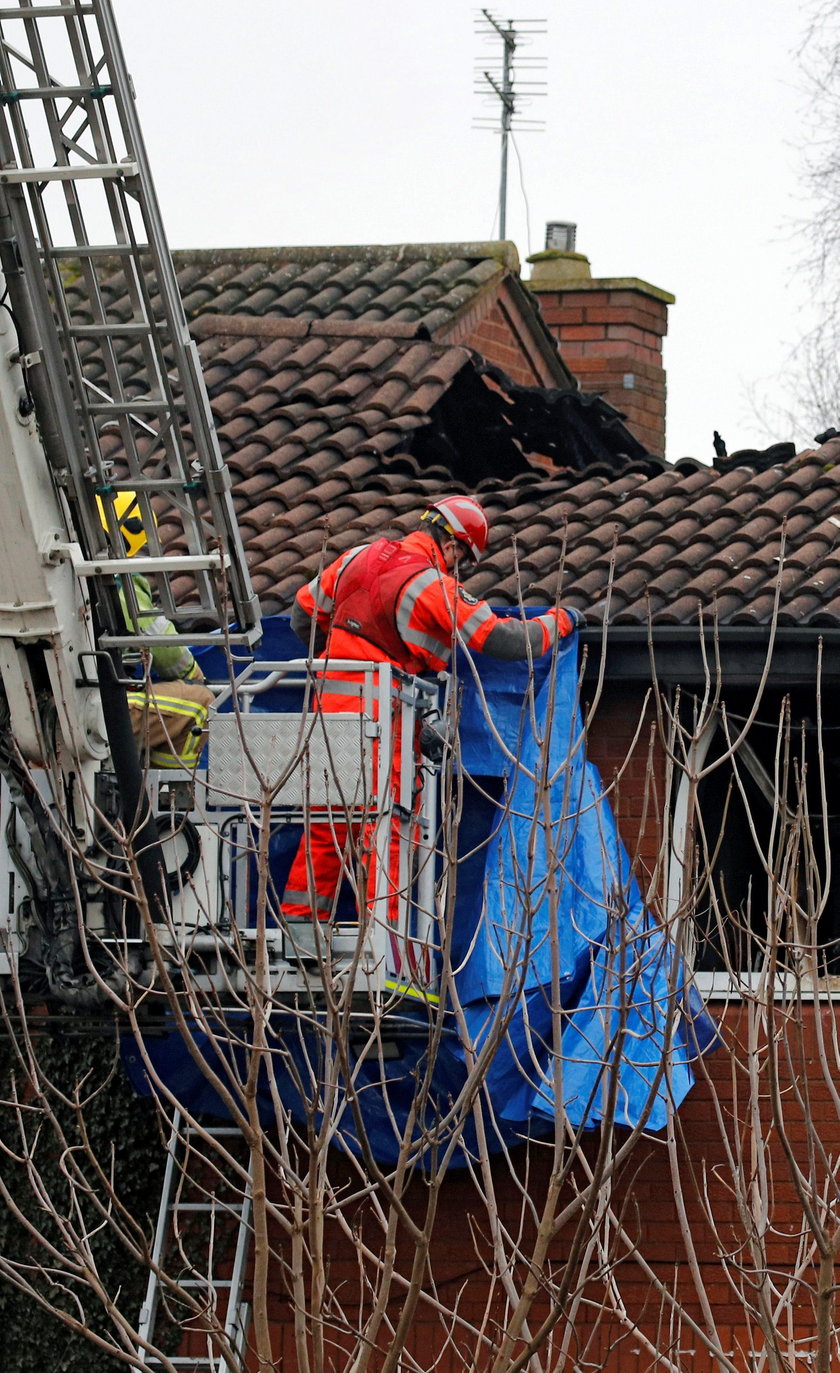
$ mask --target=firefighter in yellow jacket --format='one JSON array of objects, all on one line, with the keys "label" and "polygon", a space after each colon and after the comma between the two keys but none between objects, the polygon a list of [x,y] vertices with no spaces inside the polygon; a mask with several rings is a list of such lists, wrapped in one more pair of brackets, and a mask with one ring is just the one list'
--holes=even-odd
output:
[{"label": "firefighter in yellow jacket", "polygon": [[[127,693],[132,729],[144,762],[155,768],[195,768],[204,744],[208,708],[214,696],[204,684],[204,676],[189,647],[180,639],[176,628],[155,605],[150,584],[142,574],[133,574],[131,579],[138,615],[137,622],[140,630],[148,634],[172,636],[172,644],[156,645],[150,650],[152,666],[159,681],[138,683],[138,688]],[[146,549],[147,541],[135,493],[123,490],[114,499],[114,509],[128,556],[133,557]],[[125,588],[120,586],[119,595],[126,626],[133,630],[133,623]],[[104,510],[99,504],[103,527],[107,528]]]}]

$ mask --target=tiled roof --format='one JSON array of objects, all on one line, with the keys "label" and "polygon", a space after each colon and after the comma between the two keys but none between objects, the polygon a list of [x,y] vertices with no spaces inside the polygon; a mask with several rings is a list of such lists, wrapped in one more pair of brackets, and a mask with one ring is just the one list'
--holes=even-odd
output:
[{"label": "tiled roof", "polygon": [[[211,336],[202,346],[222,443],[234,476],[234,495],[254,583],[268,614],[289,608],[297,588],[315,574],[323,559],[376,536],[400,537],[414,527],[427,502],[448,491],[475,493],[489,513],[492,531],[488,553],[465,583],[469,592],[503,606],[568,603],[586,612],[589,621],[636,627],[690,625],[715,617],[720,625],[766,626],[771,622],[778,584],[781,626],[840,627],[840,465],[840,442],[763,469],[733,465],[725,472],[685,460],[673,467],[652,460],[628,464],[619,474],[603,465],[549,474],[522,459],[517,473],[459,480],[443,449],[426,465],[399,443],[429,423],[418,397],[432,403],[455,363],[452,351],[406,339],[353,340],[357,358],[381,359],[361,387],[359,369],[341,373],[348,341],[320,336],[317,360],[321,409],[316,411],[302,370],[300,384],[290,375],[298,341]],[[272,390],[278,367],[287,373],[282,394]],[[461,371],[480,384],[466,358]],[[388,412],[376,402],[389,389]]]},{"label": "tiled roof", "polygon": [[472,244],[293,248],[183,253],[174,255],[188,320],[204,312],[318,320],[390,321],[424,326],[431,336],[443,330],[490,284],[496,285],[507,269],[518,270],[518,261],[510,256],[512,245],[480,243]]},{"label": "tiled roof", "polygon": [[[631,467],[619,475],[593,469],[548,477],[533,470],[508,481],[484,480],[470,487],[487,509],[493,527],[489,552],[466,581],[466,589],[499,605],[538,605],[560,601],[580,607],[594,623],[603,619],[608,603],[610,622],[616,625],[692,625],[716,615],[719,625],[768,626],[779,584],[779,623],[784,626],[840,627],[840,467],[826,465],[840,454],[821,452],[759,473],[746,466],[722,474],[706,466],[683,464],[657,472]],[[414,526],[428,497],[446,490],[465,490],[463,484],[414,475],[396,460],[358,490],[355,485],[356,468],[335,468],[328,480],[295,487],[295,504],[279,510],[265,501],[286,504],[290,494],[282,486],[247,493],[251,512],[268,521],[262,534],[248,536],[258,591],[276,608],[289,605],[296,588],[318,569],[324,541],[329,555],[377,535],[400,536]]]},{"label": "tiled roof", "polygon": [[[233,476],[233,493],[254,584],[267,613],[288,607],[297,588],[315,572],[327,534],[331,551],[343,550],[387,528],[396,533],[407,531],[428,502],[441,492],[508,484],[519,476],[532,482],[540,471],[524,454],[532,450],[549,469],[558,457],[599,455],[607,466],[625,463],[611,454],[629,438],[620,426],[613,436],[614,413],[594,398],[515,386],[464,348],[416,338],[414,325],[355,321],[316,321],[207,316],[194,323],[221,449]],[[103,434],[104,455],[119,459],[119,436],[114,431]],[[167,544],[167,524],[162,515],[159,533]],[[180,551],[174,527],[170,551]],[[122,361],[130,383],[129,354]]]},{"label": "tiled roof", "polygon": [[[428,335],[445,334],[449,326],[485,292],[494,292],[505,274],[518,274],[519,261],[512,243],[424,244],[385,246],[230,249],[181,251],[172,254],[188,321],[206,313],[285,319],[380,322],[387,321],[424,327]],[[102,281],[103,299],[115,318],[131,315],[124,274],[117,262]],[[80,308],[86,307],[81,281],[77,293]]]},{"label": "tiled roof", "polygon": [[[500,605],[567,603],[620,626],[686,626],[714,613],[722,626],[767,626],[778,590],[782,626],[840,627],[840,465],[840,440],[795,460],[790,445],[726,458],[715,469],[685,460],[674,467],[627,450],[627,435],[602,402],[573,393],[515,386],[467,349],[446,343],[443,321],[510,267],[482,254],[454,256],[445,244],[406,262],[387,249],[310,250],[240,251],[177,255],[179,279],[197,338],[256,589],[268,613],[288,608],[298,587],[314,574],[323,558],[378,535],[401,535],[414,526],[427,501],[447,491],[472,491],[485,505],[493,523],[489,553],[465,583],[470,591]],[[121,278],[115,272],[105,291],[114,314],[120,314]],[[140,363],[126,346],[120,365],[130,380]],[[105,435],[105,449],[116,450],[117,438]]]},{"label": "tiled roof", "polygon": [[617,476],[592,472],[545,480],[520,478],[511,485],[482,493],[494,530],[490,553],[468,582],[469,590],[494,602],[516,603],[514,538],[525,604],[547,604],[558,598],[585,611],[590,621],[632,626],[692,625],[715,618],[720,625],[768,626],[779,590],[778,623],[783,626],[840,627],[840,465],[840,442],[832,442],[817,451],[764,470],[733,466],[725,474],[692,462],[662,469],[656,476],[629,469]]}]

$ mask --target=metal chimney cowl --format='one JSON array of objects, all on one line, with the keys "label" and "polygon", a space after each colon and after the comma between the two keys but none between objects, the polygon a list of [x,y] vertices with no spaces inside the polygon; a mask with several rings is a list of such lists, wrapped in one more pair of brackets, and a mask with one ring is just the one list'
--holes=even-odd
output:
[{"label": "metal chimney cowl", "polygon": [[575,251],[577,226],[575,222],[555,220],[546,222],[545,245],[544,251],[530,255],[527,260],[532,265],[532,273],[529,285],[536,290],[564,289],[570,282],[591,278],[590,262],[586,256]]},{"label": "metal chimney cowl", "polygon": [[575,252],[577,223],[567,221],[548,221],[546,225],[545,242],[545,251]]}]

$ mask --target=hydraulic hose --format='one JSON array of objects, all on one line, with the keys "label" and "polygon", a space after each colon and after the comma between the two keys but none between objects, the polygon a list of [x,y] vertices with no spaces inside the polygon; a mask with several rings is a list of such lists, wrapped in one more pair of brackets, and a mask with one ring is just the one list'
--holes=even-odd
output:
[{"label": "hydraulic hose", "polygon": [[[140,758],[133,733],[125,688],[120,681],[117,667],[111,655],[99,652],[96,660],[102,710],[114,770],[119,784],[120,812],[126,834],[130,839],[151,919],[160,923],[165,917],[168,907],[164,861],[159,832],[146,789]],[[141,936],[140,910],[132,904],[126,911],[126,935],[135,940]]]}]

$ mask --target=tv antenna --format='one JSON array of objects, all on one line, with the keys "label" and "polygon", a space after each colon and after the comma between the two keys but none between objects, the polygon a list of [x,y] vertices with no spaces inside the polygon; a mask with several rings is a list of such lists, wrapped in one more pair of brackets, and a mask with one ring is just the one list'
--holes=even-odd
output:
[{"label": "tv antenna", "polygon": [[507,176],[508,140],[513,131],[536,132],[545,129],[545,121],[521,116],[520,109],[529,106],[533,98],[546,95],[547,82],[534,78],[546,69],[546,58],[536,53],[521,53],[521,49],[532,45],[534,38],[547,32],[547,21],[543,19],[500,20],[488,9],[482,8],[476,22],[476,32],[488,43],[501,43],[501,53],[486,64],[480,62],[476,68],[476,93],[484,97],[484,104],[500,103],[500,120],[490,115],[478,116],[473,127],[492,130],[501,134],[501,160],[499,202],[499,238],[506,238]]}]

